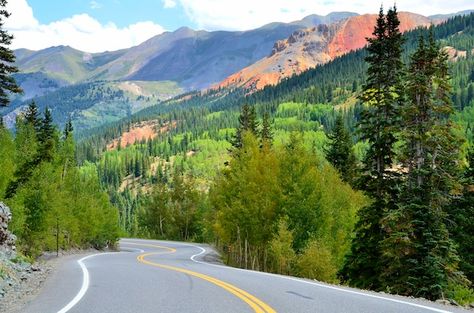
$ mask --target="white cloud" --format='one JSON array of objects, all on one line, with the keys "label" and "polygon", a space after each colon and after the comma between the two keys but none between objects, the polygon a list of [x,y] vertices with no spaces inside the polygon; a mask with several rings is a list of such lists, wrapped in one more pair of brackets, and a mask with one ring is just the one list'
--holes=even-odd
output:
[{"label": "white cloud", "polygon": [[348,11],[361,13],[377,13],[382,1],[387,9],[396,2],[399,11],[408,11],[426,15],[455,12],[468,9],[474,9],[473,0],[427,0],[423,1],[403,0],[392,1],[382,0],[358,0],[354,1],[332,0],[294,0],[290,2],[286,0],[176,0],[182,5],[189,18],[201,28],[209,30],[223,29],[240,30],[255,28],[274,21],[288,22],[300,19],[311,14],[325,15],[335,11]]},{"label": "white cloud", "polygon": [[102,24],[87,14],[80,14],[48,24],[40,24],[34,16],[31,8],[25,0],[15,0],[8,3],[7,10],[13,14],[6,22],[5,26],[15,37],[12,44],[12,49],[25,48],[36,50],[59,45],[67,45],[80,50],[88,52],[97,52],[117,50],[137,45],[154,36],[164,32],[163,27],[150,21],[139,22],[124,28],[117,27],[114,23]]},{"label": "white cloud", "polygon": [[90,4],[91,9],[98,9],[102,8],[102,4],[96,1],[91,1]]},{"label": "white cloud", "polygon": [[[141,22],[122,28],[117,27],[114,23],[103,24],[86,14],[79,14],[48,24],[41,24],[34,16],[32,8],[28,5],[27,0],[9,0],[8,9],[13,15],[6,22],[5,27],[14,34],[13,48],[27,48],[36,50],[55,45],[69,45],[77,49],[89,52],[96,52],[126,48],[140,43],[164,31],[163,27],[151,21]],[[164,8],[174,8],[179,4],[184,10],[189,19],[201,29],[212,30],[245,30],[259,27],[265,24],[273,22],[288,22],[300,19],[307,15],[314,14],[324,15],[336,11],[350,11],[360,13],[376,13],[382,1],[387,9],[395,0],[356,0],[352,1],[338,0],[265,0],[160,0]],[[399,11],[409,11],[425,15],[454,12],[474,8],[473,0],[426,0],[422,1],[404,0],[396,0]],[[101,6],[100,0],[90,1],[91,6]]]},{"label": "white cloud", "polygon": [[166,8],[172,8],[176,7],[177,4],[175,0],[162,0],[163,4],[163,7]]}]

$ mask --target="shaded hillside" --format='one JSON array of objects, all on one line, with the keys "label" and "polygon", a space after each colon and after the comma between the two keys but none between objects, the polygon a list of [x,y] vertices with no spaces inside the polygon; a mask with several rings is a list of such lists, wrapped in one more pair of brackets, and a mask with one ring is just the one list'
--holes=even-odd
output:
[{"label": "shaded hillside", "polygon": [[[44,89],[49,89],[50,92],[39,94],[34,100],[41,111],[48,106],[51,110],[55,121],[60,125],[64,125],[70,117],[77,132],[79,132],[128,117],[142,109],[169,99],[183,92],[174,82],[163,81],[159,82],[135,81],[106,82],[102,81],[70,85],[57,89],[57,83],[47,78],[43,77],[41,73],[30,74],[24,77],[30,80],[32,76],[42,78]],[[7,127],[13,127],[16,116],[32,101],[16,99],[10,106],[0,108],[0,115],[4,115]]]}]

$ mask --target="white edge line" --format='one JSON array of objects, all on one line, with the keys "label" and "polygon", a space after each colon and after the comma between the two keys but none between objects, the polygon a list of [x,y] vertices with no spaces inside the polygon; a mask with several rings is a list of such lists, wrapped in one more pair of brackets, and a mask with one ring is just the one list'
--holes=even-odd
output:
[{"label": "white edge line", "polygon": [[81,288],[75,297],[65,306],[56,313],[65,313],[67,312],[75,306],[83,297],[86,293],[88,289],[90,281],[90,277],[87,268],[83,262],[84,261],[90,258],[100,255],[113,254],[117,254],[117,252],[111,252],[107,253],[98,253],[84,257],[77,261],[77,262],[80,266],[82,270],[83,276],[83,280]]},{"label": "white edge line", "polygon": [[295,278],[286,276],[263,272],[243,269],[227,266],[219,265],[201,261],[196,260],[195,258],[205,253],[206,249],[197,245],[174,242],[170,242],[170,243],[184,246],[188,246],[200,249],[200,252],[191,256],[190,260],[196,263],[222,268],[246,272],[250,272],[259,274],[293,281],[316,286],[352,294],[354,294],[368,297],[392,302],[406,305],[420,308],[440,313],[453,313],[453,312],[440,309],[410,302],[366,293],[356,291],[328,285],[318,283]]},{"label": "white edge line", "polygon": [[226,266],[219,265],[201,261],[196,260],[195,257],[199,256],[205,253],[206,249],[199,246],[193,245],[188,245],[201,249],[201,252],[193,255],[190,259],[194,262],[211,266],[222,268],[228,268],[239,271],[258,273],[264,275],[298,282],[316,286],[348,293],[364,296],[387,301],[403,304],[420,308],[440,313],[453,313],[450,311],[448,311],[410,302],[376,295],[369,294],[352,290],[337,287],[304,280],[286,276],[263,272],[251,270],[247,270],[243,269]]}]

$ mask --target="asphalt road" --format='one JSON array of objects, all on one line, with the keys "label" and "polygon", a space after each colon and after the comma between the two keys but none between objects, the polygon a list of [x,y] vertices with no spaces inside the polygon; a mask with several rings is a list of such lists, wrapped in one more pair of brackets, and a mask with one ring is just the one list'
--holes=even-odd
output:
[{"label": "asphalt road", "polygon": [[119,243],[123,252],[98,254],[86,256],[66,258],[53,276],[48,280],[40,294],[21,311],[25,313],[156,313],[160,312],[181,313],[187,312],[198,313],[237,313],[245,312],[272,313],[276,312],[285,313],[312,312],[331,313],[386,313],[473,312],[435,304],[431,302],[362,291],[343,287],[339,287],[295,278],[237,269],[204,262],[209,249],[205,247],[176,242],[124,239]]}]

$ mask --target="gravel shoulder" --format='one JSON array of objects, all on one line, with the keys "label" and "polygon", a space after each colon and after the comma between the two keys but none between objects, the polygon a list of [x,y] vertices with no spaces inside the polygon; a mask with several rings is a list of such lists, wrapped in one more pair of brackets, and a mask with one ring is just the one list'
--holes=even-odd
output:
[{"label": "gravel shoulder", "polygon": [[23,308],[30,302],[34,300],[40,293],[45,284],[55,275],[56,271],[62,263],[72,258],[76,258],[80,256],[100,252],[93,249],[87,250],[73,250],[61,252],[58,258],[55,253],[44,253],[35,263],[31,264],[23,261],[16,262],[9,262],[5,259],[0,258],[0,265],[8,273],[2,279],[0,276],[0,312],[5,313],[21,313]]}]

